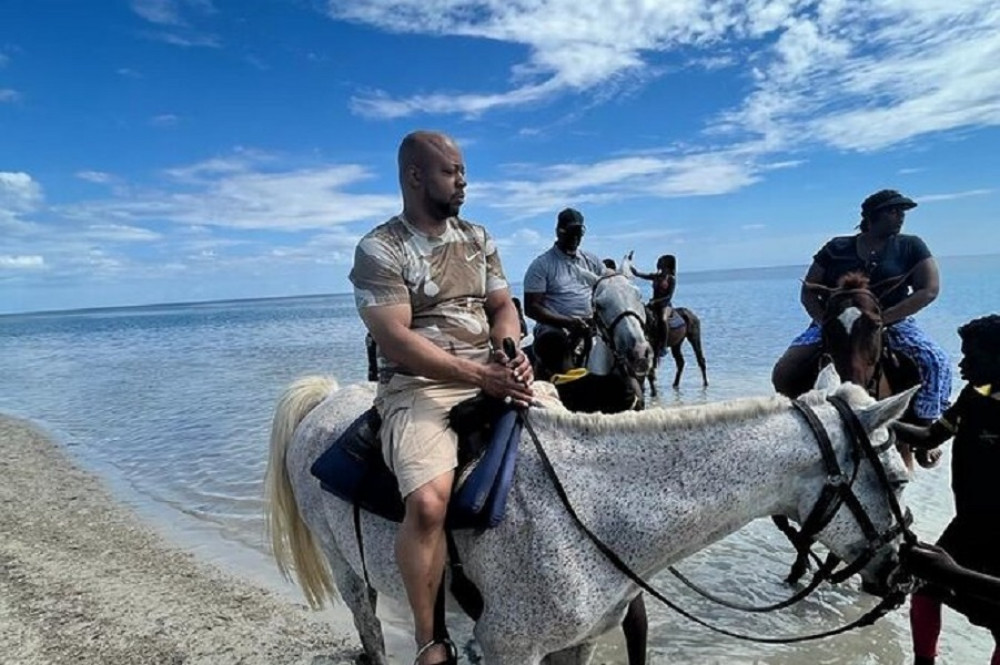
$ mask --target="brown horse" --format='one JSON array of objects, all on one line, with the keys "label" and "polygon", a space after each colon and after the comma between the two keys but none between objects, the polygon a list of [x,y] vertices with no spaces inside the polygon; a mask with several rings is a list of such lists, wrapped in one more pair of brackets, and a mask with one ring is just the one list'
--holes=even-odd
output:
[{"label": "brown horse", "polygon": [[657,395],[656,380],[656,372],[660,359],[669,349],[675,361],[676,371],[672,385],[673,389],[678,387],[685,364],[681,346],[685,339],[689,342],[695,354],[696,360],[701,372],[704,387],[708,386],[706,363],[702,348],[700,318],[689,308],[673,308],[672,312],[681,318],[684,322],[682,326],[670,327],[665,322],[672,316],[670,311],[660,313],[660,308],[653,305],[646,305],[646,333],[653,350],[653,364],[647,376],[652,397]]},{"label": "brown horse", "polygon": [[[807,283],[805,287],[826,293],[826,302],[821,328],[822,341],[821,346],[822,354],[818,367],[831,361],[842,379],[865,387],[873,397],[882,398],[900,393],[920,382],[919,372],[914,362],[905,355],[891,351],[885,341],[881,304],[877,292],[885,293],[895,286],[896,279],[870,286],[868,276],[860,272],[850,272],[840,278],[836,287],[832,288],[823,285]],[[912,469],[913,458],[908,446],[900,444],[901,452],[908,467]],[[919,422],[912,413],[912,409],[908,409],[903,421]]]}]

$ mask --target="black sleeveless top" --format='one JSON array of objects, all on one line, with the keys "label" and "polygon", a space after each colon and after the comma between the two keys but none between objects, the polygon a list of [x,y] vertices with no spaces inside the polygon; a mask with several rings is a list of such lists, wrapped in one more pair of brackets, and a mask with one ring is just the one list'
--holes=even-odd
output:
[{"label": "black sleeveless top", "polygon": [[[886,280],[906,274],[921,261],[932,256],[925,243],[918,236],[897,234],[889,237],[883,249],[875,255],[864,258],[858,256],[857,235],[836,237],[827,242],[813,257],[814,262],[824,269],[824,285],[835,288],[838,279],[848,272],[860,271],[869,276],[872,288]],[[883,307],[890,307],[901,301],[912,291],[912,274],[903,284],[885,293],[878,293]]]}]

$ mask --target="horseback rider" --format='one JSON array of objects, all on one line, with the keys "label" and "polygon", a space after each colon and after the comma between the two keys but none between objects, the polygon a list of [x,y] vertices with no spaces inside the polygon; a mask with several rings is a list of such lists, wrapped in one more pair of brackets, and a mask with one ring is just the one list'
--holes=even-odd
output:
[{"label": "horseback rider", "polygon": [[524,279],[525,313],[537,322],[534,331],[534,351],[540,366],[539,378],[547,378],[553,374],[568,371],[575,363],[574,353],[580,342],[591,335],[592,303],[592,287],[582,278],[581,271],[602,275],[607,270],[599,257],[580,249],[580,245],[586,230],[583,215],[575,209],[566,208],[557,215],[556,240],[551,248],[533,260],[526,271]]},{"label": "horseback rider", "polygon": [[[951,371],[947,355],[917,324],[912,316],[937,299],[940,287],[938,266],[923,240],[917,236],[900,233],[906,213],[918,204],[895,190],[884,189],[870,195],[861,205],[860,233],[836,237],[828,241],[814,256],[800,292],[801,303],[811,318],[810,326],[793,341],[773,368],[772,383],[777,391],[790,397],[796,397],[809,389],[819,364],[822,343],[820,329],[826,301],[825,293],[809,288],[808,284],[820,284],[833,288],[844,274],[859,271],[867,275],[880,300],[887,344],[890,350],[903,354],[915,363],[919,372],[921,386],[912,403],[913,415],[925,425],[938,418],[948,403],[951,387]],[[934,462],[918,454],[918,461],[925,466]]]},{"label": "horseback rider", "polygon": [[[650,273],[641,273],[632,266],[632,272],[636,277],[646,280],[652,281],[653,293],[648,305],[657,315],[657,321],[661,328],[657,339],[666,339],[669,331],[674,313],[672,299],[676,286],[676,256],[669,254],[659,256],[656,265],[656,272]],[[682,318],[675,326],[683,325]],[[657,349],[658,353],[663,353],[665,349]]]},{"label": "horseback rider", "polygon": [[464,158],[453,139],[441,133],[418,131],[405,136],[398,151],[399,178],[404,210],[368,233],[358,244],[351,276],[358,310],[379,352],[378,386],[375,405],[383,421],[379,432],[385,461],[396,476],[406,513],[396,539],[395,556],[414,617],[417,665],[447,665],[455,662],[454,647],[434,629],[434,608],[444,568],[446,543],[444,525],[457,462],[457,435],[447,426],[450,407],[481,392],[525,407],[532,400],[532,368],[522,352],[509,362],[501,349],[503,338],[519,338],[520,326],[495,243],[485,228],[458,217],[466,186]]}]

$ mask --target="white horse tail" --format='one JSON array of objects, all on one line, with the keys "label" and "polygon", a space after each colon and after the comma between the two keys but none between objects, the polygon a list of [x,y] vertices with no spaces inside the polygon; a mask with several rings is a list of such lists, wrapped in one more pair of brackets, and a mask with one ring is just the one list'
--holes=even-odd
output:
[{"label": "white horse tail", "polygon": [[296,428],[306,415],[330,394],[338,389],[337,382],[331,378],[319,376],[309,376],[297,380],[288,387],[278,402],[272,424],[269,459],[265,479],[265,525],[271,541],[272,551],[279,570],[286,579],[290,579],[293,570],[309,604],[314,608],[322,607],[326,598],[336,599],[336,591],[327,562],[299,512],[286,465],[286,453]]}]

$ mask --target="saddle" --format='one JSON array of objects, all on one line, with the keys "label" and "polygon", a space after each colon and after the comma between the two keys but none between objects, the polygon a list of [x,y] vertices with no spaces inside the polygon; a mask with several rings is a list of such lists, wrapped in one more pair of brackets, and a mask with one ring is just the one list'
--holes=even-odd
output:
[{"label": "saddle", "polygon": [[[513,479],[522,425],[517,411],[497,399],[481,394],[454,406],[449,415],[450,424],[459,436],[459,464],[446,522],[447,529],[483,529],[495,527],[503,518],[507,497]],[[395,522],[402,522],[405,510],[396,479],[384,461],[378,433],[382,420],[374,407],[357,418],[312,465],[309,472],[321,482],[322,488],[358,508]]]}]

